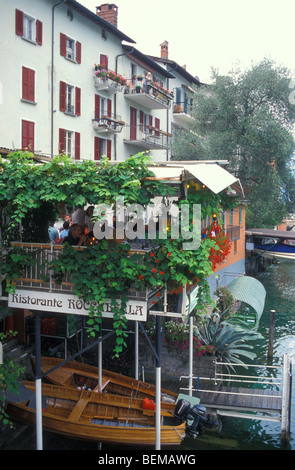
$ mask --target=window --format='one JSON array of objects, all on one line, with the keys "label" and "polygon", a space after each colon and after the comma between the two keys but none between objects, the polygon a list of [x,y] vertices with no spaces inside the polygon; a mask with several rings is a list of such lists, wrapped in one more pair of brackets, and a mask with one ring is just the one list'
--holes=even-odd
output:
[{"label": "window", "polygon": [[22,67],[22,99],[33,103],[35,102],[35,71],[25,67]]},{"label": "window", "polygon": [[136,83],[136,78],[133,78],[137,76],[137,65],[135,64],[131,64],[131,70],[132,84],[135,85]]},{"label": "window", "polygon": [[67,37],[66,40],[66,57],[70,59],[74,60],[75,56],[75,42],[74,40]]},{"label": "window", "polygon": [[35,123],[30,121],[22,120],[22,149],[27,149],[32,152],[34,151],[34,137]]},{"label": "window", "polygon": [[42,45],[43,23],[39,20],[27,14],[20,10],[16,9],[16,15],[15,19],[16,29],[16,34],[20,36],[24,39],[39,45]]},{"label": "window", "polygon": [[94,118],[97,120],[104,117],[112,117],[112,100],[108,99],[96,94],[95,97],[95,107]]},{"label": "window", "polygon": [[102,156],[107,156],[108,159],[111,159],[112,145],[112,141],[108,139],[103,139],[95,136],[94,141],[94,160],[100,160]]},{"label": "window", "polygon": [[63,129],[59,129],[59,154],[64,153],[70,157],[75,159],[78,160],[80,159],[80,133],[68,130]]},{"label": "window", "polygon": [[66,84],[66,112],[71,113],[69,114],[74,114],[74,87],[70,85]]},{"label": "window", "polygon": [[79,87],[75,87],[60,80],[60,110],[74,116],[81,116],[81,90]]},{"label": "window", "polygon": [[64,57],[72,61],[80,64],[81,62],[81,51],[82,47],[80,42],[73,39],[69,37],[62,33],[60,33],[60,54]]}]

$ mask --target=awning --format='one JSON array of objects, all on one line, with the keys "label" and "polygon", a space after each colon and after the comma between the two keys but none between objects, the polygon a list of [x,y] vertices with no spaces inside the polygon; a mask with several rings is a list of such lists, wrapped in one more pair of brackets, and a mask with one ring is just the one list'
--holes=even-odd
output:
[{"label": "awning", "polygon": [[242,276],[233,280],[228,286],[228,288],[232,294],[236,299],[245,303],[249,305],[256,311],[258,319],[258,323],[263,312],[265,303],[266,292],[264,287],[257,279],[247,276]]},{"label": "awning", "polygon": [[230,188],[240,196],[244,197],[243,189],[239,179],[235,177],[216,162],[215,161],[197,162],[180,162],[174,163],[172,161],[165,164],[160,164],[154,163],[151,167],[151,171],[153,171],[157,179],[170,180],[182,180],[182,176],[185,172],[198,180],[202,184],[203,184],[216,194],[228,188]]}]

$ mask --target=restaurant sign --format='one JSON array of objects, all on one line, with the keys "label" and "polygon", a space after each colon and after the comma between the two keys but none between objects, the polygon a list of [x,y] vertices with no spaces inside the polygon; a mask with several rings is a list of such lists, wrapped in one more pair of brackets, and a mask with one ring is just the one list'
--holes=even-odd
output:
[{"label": "restaurant sign", "polygon": [[[31,291],[18,289],[13,293],[9,294],[8,306],[14,308],[22,308],[32,310],[81,315],[89,315],[89,311],[91,304],[95,305],[95,302],[87,302],[74,295],[64,293],[60,294],[47,292]],[[127,302],[126,315],[127,320],[142,321],[146,321],[147,311],[147,302],[138,300],[130,300]],[[111,300],[107,300],[103,305],[102,312],[102,316],[106,318],[113,318],[113,313],[111,309]]]}]

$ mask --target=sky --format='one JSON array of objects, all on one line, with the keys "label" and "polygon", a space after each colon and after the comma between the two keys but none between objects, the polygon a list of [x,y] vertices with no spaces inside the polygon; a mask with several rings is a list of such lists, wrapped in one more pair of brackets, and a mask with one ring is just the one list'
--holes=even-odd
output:
[{"label": "sky", "polygon": [[105,3],[114,3],[118,8],[118,29],[124,33],[136,42],[135,47],[143,53],[154,56],[160,57],[160,44],[167,40],[169,45],[169,59],[173,60],[182,66],[186,64],[186,69],[191,75],[196,76],[204,83],[210,83],[212,75],[212,68],[216,69],[222,74],[227,74],[233,69],[247,70],[265,58],[274,60],[276,65],[282,65],[291,70],[291,76],[295,78],[295,43],[294,39],[295,13],[295,0],[197,0],[149,0],[145,1],[131,0],[114,0],[109,2],[96,0],[80,0],[79,2],[95,13],[95,7]]}]

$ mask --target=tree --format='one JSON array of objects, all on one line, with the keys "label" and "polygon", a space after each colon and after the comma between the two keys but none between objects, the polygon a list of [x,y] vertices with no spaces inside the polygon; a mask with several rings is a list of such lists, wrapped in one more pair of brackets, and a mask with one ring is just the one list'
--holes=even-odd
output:
[{"label": "tree", "polygon": [[287,214],[294,209],[294,177],[292,170],[294,143],[292,132],[295,120],[295,107],[290,98],[290,73],[286,68],[275,66],[273,62],[266,59],[246,72],[234,71],[227,76],[221,76],[217,72],[213,72],[213,84],[196,90],[193,112],[194,126],[191,131],[178,131],[173,143],[173,159],[217,159],[229,161],[229,170],[241,179],[248,203],[247,226],[272,227],[280,223]]}]

